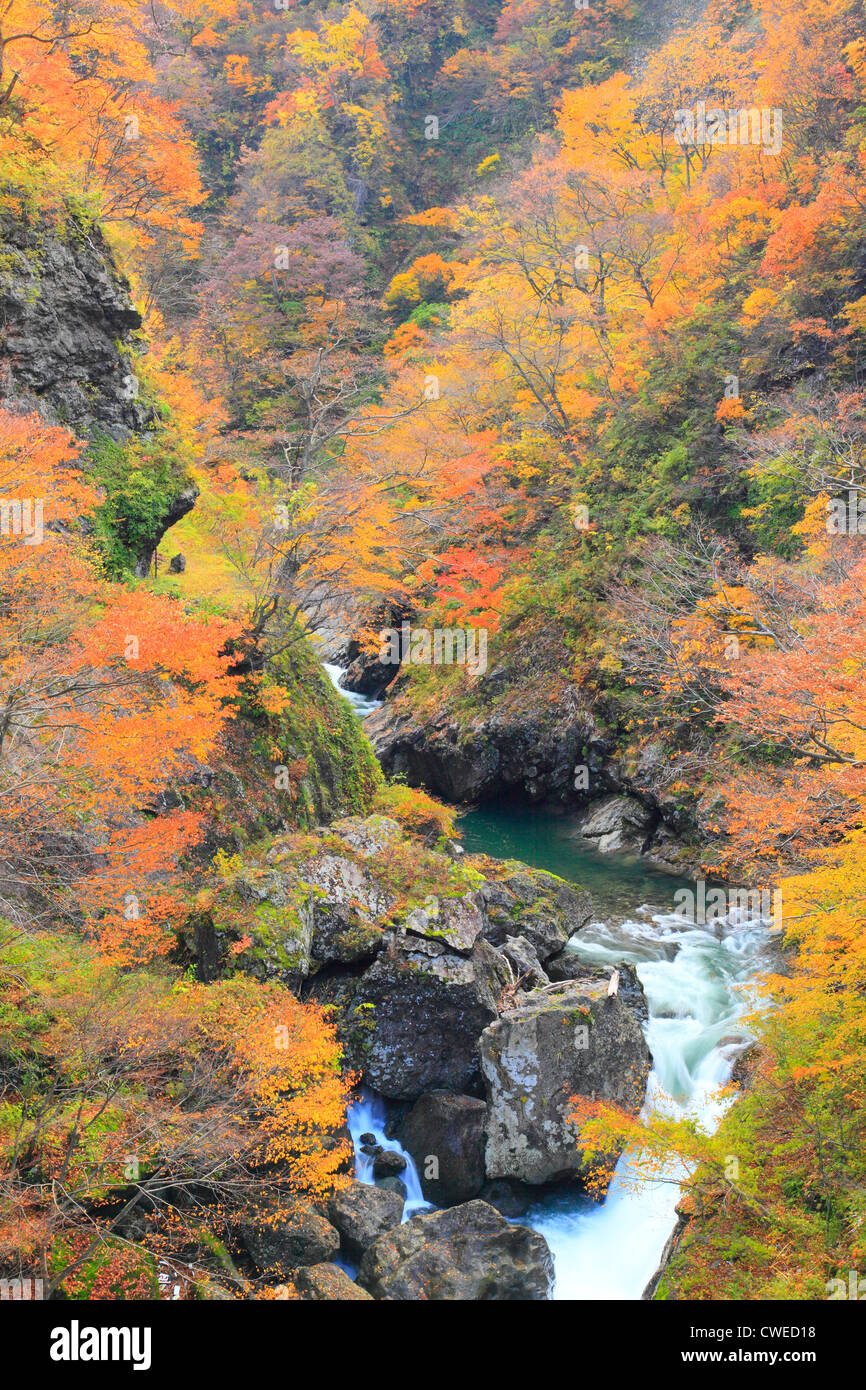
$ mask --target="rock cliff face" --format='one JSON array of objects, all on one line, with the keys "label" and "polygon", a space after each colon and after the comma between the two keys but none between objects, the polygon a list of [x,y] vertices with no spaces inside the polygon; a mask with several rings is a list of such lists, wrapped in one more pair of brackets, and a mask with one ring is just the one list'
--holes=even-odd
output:
[{"label": "rock cliff face", "polygon": [[[129,284],[119,271],[102,231],[70,211],[63,219],[3,218],[0,222],[0,407],[20,413],[37,412],[50,423],[65,426],[81,441],[108,440],[118,444],[158,428],[156,411],[140,397],[134,354],[146,352],[146,341],[138,335],[143,322],[131,299]],[[199,493],[189,478],[178,476],[166,491],[162,508],[157,510],[145,534],[137,538],[130,561],[139,577],[147,573],[152,553],[167,530],[191,510]],[[122,515],[117,528],[123,531]]]},{"label": "rock cliff face", "polygon": [[86,229],[71,216],[63,227],[23,220],[0,220],[0,325],[3,329],[0,368],[0,405],[22,411],[36,410],[52,423],[64,424],[82,437],[104,434],[118,441],[153,424],[153,411],[140,401],[130,354],[143,320],[131,301],[128,282],[120,275],[106,241],[97,226]]},{"label": "rock cliff face", "polygon": [[385,775],[402,777],[412,786],[424,787],[452,802],[473,804],[512,794],[532,803],[545,803],[574,812],[576,833],[602,853],[624,852],[644,855],[660,866],[675,870],[695,864],[710,835],[714,793],[686,807],[669,787],[670,767],[661,750],[651,744],[634,767],[626,768],[612,736],[601,729],[574,686],[562,686],[551,699],[527,677],[519,692],[512,683],[500,688],[496,671],[475,683],[469,704],[449,704],[447,692],[433,711],[414,707],[411,685],[393,687],[384,704],[363,723]]},{"label": "rock cliff face", "polygon": [[[479,711],[468,723],[446,708],[429,718],[418,717],[407,691],[385,705],[364,724],[387,776],[403,775],[411,786],[424,786],[454,802],[474,802],[509,790],[533,800],[574,801],[575,767],[588,764],[602,777],[604,750],[591,716],[570,687],[559,703],[545,707],[539,700],[526,709],[506,700],[492,700],[489,708],[479,700]],[[496,673],[485,679],[493,694]]]}]

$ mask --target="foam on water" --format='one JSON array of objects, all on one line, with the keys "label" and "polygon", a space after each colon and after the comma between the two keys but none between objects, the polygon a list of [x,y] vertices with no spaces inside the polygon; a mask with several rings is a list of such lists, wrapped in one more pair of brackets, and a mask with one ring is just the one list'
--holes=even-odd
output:
[{"label": "foam on water", "polygon": [[[754,1002],[744,987],[761,970],[769,923],[737,914],[711,927],[692,927],[674,913],[655,912],[645,904],[622,924],[591,923],[571,946],[587,964],[612,966],[623,960],[635,965],[647,997],[649,1018],[644,1030],[654,1059],[643,1115],[662,1105],[696,1116],[707,1131],[717,1127],[727,1103],[717,1094],[730,1076],[734,1060],[750,1036],[741,1019]],[[658,1266],[676,1219],[680,1174],[674,1169],[652,1182],[637,1181],[628,1155],[621,1157],[603,1204],[580,1195],[558,1191],[536,1204],[522,1221],[544,1234],[554,1254],[557,1300],[638,1299]],[[381,1147],[404,1154],[407,1168],[400,1175],[408,1192],[402,1220],[430,1206],[423,1198],[417,1169],[410,1155],[385,1134],[386,1102],[363,1090],[347,1115],[356,1155],[356,1175],[361,1182],[374,1183],[371,1157],[361,1152],[360,1134],[370,1132]],[[477,844],[466,845],[494,855],[508,853],[534,863],[556,840],[547,822],[537,816],[535,854],[519,843],[501,842],[502,827],[487,814]],[[572,844],[559,848],[562,862],[540,864],[567,877],[584,878],[587,867]],[[340,666],[324,664],[328,676],[362,719],[382,703],[342,689]],[[615,877],[614,864],[604,864],[604,877]]]},{"label": "foam on water", "polygon": [[374,1135],[376,1144],[387,1150],[401,1154],[406,1161],[406,1168],[398,1175],[406,1188],[406,1197],[402,1220],[407,1221],[411,1215],[420,1210],[430,1209],[430,1204],[424,1199],[417,1168],[410,1154],[395,1140],[387,1137],[384,1129],[387,1118],[387,1109],[384,1100],[362,1087],[353,1103],[348,1109],[347,1120],[355,1151],[355,1176],[359,1181],[373,1185],[375,1181],[373,1170],[373,1158],[361,1150],[361,1135],[367,1133]]},{"label": "foam on water", "polygon": [[344,673],[344,668],[334,664],[322,663],[324,670],[334,686],[353,708],[361,720],[380,707],[382,701],[345,689],[341,686],[340,681]]},{"label": "foam on water", "polygon": [[[750,1037],[741,1020],[753,1001],[742,988],[759,970],[768,924],[760,921],[724,922],[712,928],[689,927],[676,915],[644,912],[647,920],[626,922],[616,929],[595,923],[583,935],[577,953],[589,963],[608,965],[625,958],[635,964],[648,999],[649,1017],[645,1031],[654,1061],[643,1115],[662,1104],[695,1116],[708,1131],[718,1124],[726,1104],[717,1091],[728,1080],[735,1057]],[[674,1168],[654,1182],[638,1181],[627,1155],[623,1155],[601,1206],[581,1196],[555,1194],[534,1206],[525,1221],[546,1236],[555,1258],[557,1300],[606,1299],[638,1299],[655,1271],[676,1219],[680,1175]]]}]

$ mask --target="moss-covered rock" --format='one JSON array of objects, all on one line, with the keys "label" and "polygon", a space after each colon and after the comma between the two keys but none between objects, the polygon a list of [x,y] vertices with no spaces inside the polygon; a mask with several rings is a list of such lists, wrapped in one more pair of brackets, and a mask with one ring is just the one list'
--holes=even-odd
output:
[{"label": "moss-covered rock", "polygon": [[479,855],[470,861],[485,877],[481,890],[487,922],[485,935],[494,945],[502,946],[509,937],[524,936],[543,962],[562,951],[570,937],[585,926],[592,916],[593,906],[589,894],[551,873],[529,867],[517,861],[495,860]]}]

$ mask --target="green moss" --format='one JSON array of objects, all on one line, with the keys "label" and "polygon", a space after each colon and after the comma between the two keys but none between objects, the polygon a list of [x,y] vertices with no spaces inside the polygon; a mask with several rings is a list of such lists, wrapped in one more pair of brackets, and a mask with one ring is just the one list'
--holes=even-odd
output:
[{"label": "green moss", "polygon": [[265,689],[277,687],[287,697],[280,713],[266,715],[252,703],[248,709],[253,718],[260,717],[267,747],[261,746],[262,753],[278,748],[287,771],[294,823],[304,829],[345,814],[367,815],[384,781],[377,761],[358,719],[346,700],[334,689],[307,641],[300,636],[283,651],[266,662]]},{"label": "green moss", "polygon": [[107,572],[118,579],[133,570],[137,559],[155,546],[162,532],[163,523],[177,497],[190,485],[190,479],[183,463],[172,451],[163,447],[158,439],[147,444],[137,441],[122,444],[103,437],[94,443],[89,453],[89,470],[92,481],[103,490],[105,497],[95,516],[97,541],[103,553]]}]

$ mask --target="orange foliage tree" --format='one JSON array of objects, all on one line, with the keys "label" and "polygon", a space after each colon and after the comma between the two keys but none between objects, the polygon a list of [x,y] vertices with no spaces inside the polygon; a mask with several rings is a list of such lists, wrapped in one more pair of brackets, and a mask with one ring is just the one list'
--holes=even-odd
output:
[{"label": "orange foliage tree", "polygon": [[[51,909],[79,910],[109,948],[138,959],[171,944],[172,902],[161,878],[198,835],[198,817],[180,809],[152,819],[158,793],[206,759],[228,715],[236,686],[225,645],[237,634],[236,624],[189,615],[181,605],[146,592],[107,585],[100,577],[80,524],[98,499],[76,467],[78,449],[67,432],[37,419],[0,413],[2,484],[9,512],[0,545],[3,688],[0,739],[3,778],[0,811],[2,854],[19,889],[47,892]],[[18,527],[12,500],[22,513]]]}]

